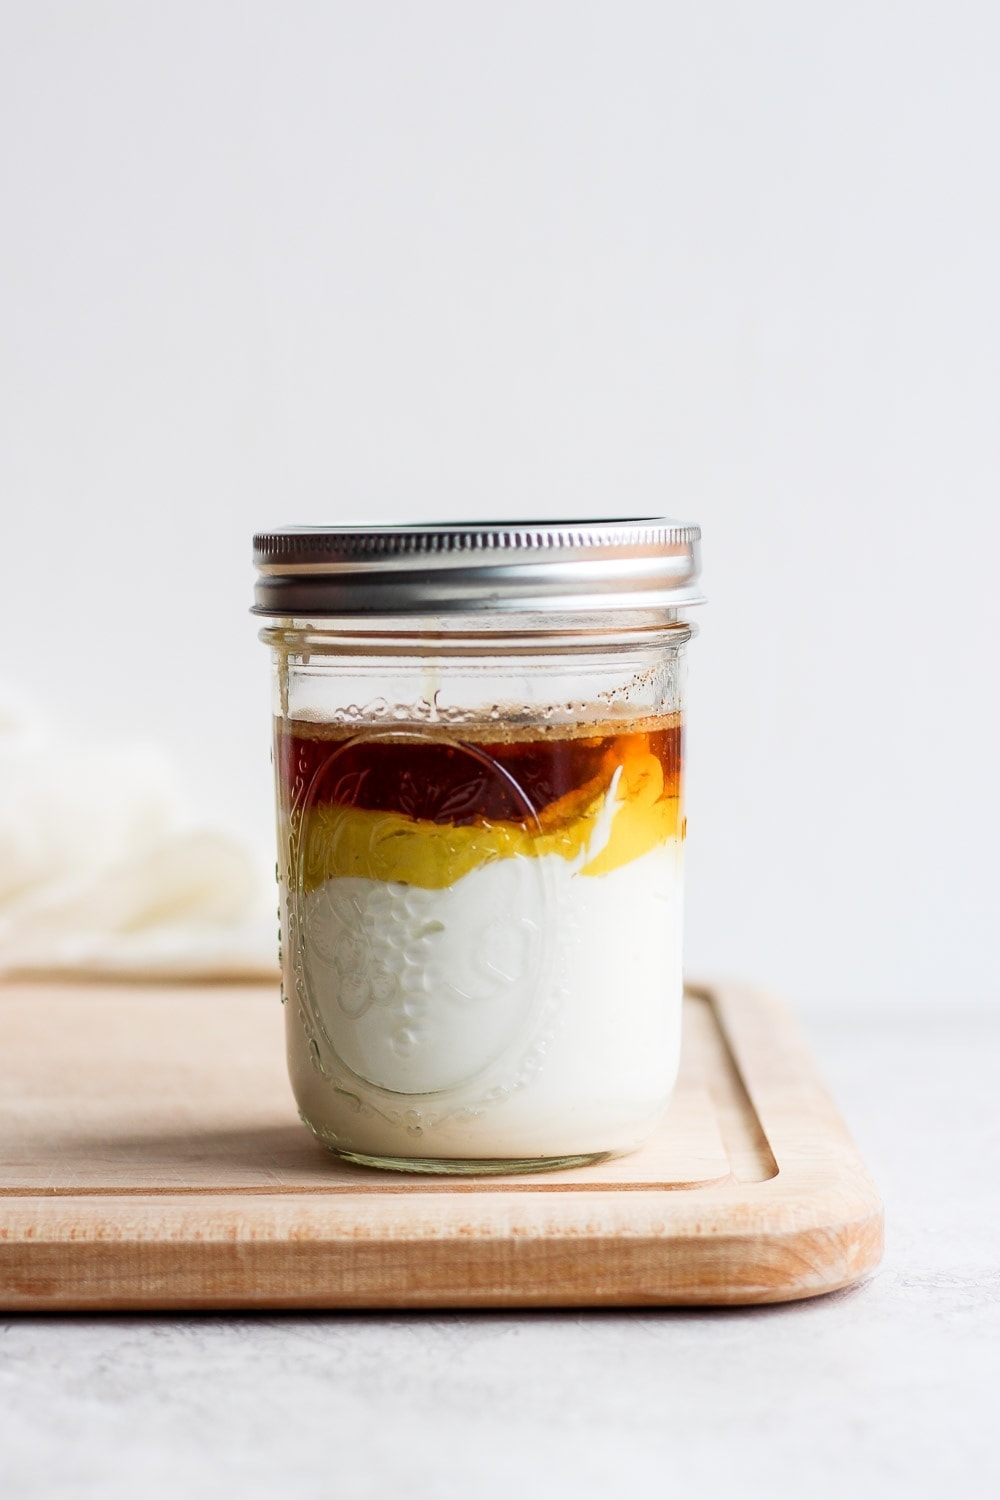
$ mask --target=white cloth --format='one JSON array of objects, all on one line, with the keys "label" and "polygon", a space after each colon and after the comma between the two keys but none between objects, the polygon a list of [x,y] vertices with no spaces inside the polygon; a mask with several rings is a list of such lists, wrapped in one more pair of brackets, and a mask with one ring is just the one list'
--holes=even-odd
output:
[{"label": "white cloth", "polygon": [[62,973],[168,978],[263,978],[277,974],[276,896],[247,850],[230,837],[192,826],[174,773],[162,754],[147,747],[89,744],[65,727],[57,735],[5,701],[0,701],[0,975]]}]

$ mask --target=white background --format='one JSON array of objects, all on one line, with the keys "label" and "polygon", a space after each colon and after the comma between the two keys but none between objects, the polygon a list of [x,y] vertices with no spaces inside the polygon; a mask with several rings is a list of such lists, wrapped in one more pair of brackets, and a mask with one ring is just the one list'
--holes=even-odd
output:
[{"label": "white background", "polygon": [[802,1006],[948,1004],[960,992],[985,1004],[997,991],[1000,218],[997,171],[999,13],[990,3],[651,3],[550,1],[48,3],[24,0],[0,10],[0,485],[4,643],[0,680],[48,702],[67,733],[158,739],[178,758],[201,811],[265,849],[270,836],[266,657],[250,617],[250,531],[281,522],[669,512],[703,522],[708,605],[691,654],[689,968],[746,975],[783,989]]}]

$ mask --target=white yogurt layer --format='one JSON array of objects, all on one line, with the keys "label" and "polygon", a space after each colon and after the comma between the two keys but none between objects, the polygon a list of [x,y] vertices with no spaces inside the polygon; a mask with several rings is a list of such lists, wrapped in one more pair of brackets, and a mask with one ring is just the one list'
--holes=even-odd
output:
[{"label": "white yogurt layer", "polygon": [[585,876],[559,856],[500,859],[473,870],[446,890],[334,877],[297,901],[299,940],[285,957],[290,1068],[301,1110],[327,1144],[366,1154],[402,1157],[523,1158],[630,1150],[649,1134],[667,1103],[679,1061],[681,998],[682,844],[671,840],[601,876]]}]

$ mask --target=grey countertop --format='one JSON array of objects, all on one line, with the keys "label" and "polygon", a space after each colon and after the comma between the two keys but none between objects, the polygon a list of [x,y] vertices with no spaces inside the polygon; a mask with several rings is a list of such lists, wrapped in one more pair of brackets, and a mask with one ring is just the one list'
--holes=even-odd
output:
[{"label": "grey countertop", "polygon": [[822,1068],[884,1194],[888,1245],[882,1269],[864,1286],[810,1302],[751,1310],[493,1314],[9,1317],[0,1325],[0,1496],[77,1497],[328,1496],[508,1497],[515,1491],[586,1498],[625,1488],[664,1494],[774,1497],[1000,1495],[1000,1441],[995,1433],[1000,1385],[1000,1182],[995,1074],[1000,1028],[995,1012],[915,1014],[895,1008],[806,1018],[806,1028]]}]

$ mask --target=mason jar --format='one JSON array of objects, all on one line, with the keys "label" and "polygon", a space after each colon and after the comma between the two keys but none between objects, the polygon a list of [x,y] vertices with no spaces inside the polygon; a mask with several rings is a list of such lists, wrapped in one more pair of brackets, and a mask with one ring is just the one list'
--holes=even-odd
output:
[{"label": "mason jar", "polygon": [[698,528],[666,518],[599,522],[294,528],[255,537],[256,604],[272,654],[282,979],[290,1076],[302,1119],[325,1145],[354,1163],[421,1172],[509,1172],[576,1165],[631,1150],[651,1135],[668,1102],[678,1068],[682,1004],[683,664],[690,628],[682,611],[698,601]]}]

